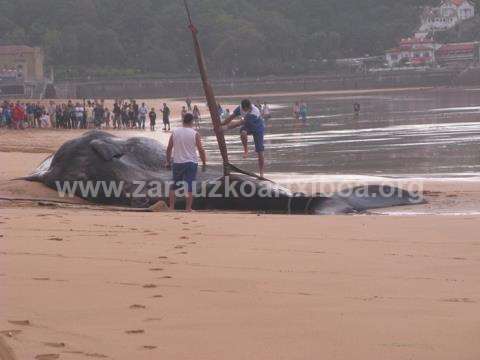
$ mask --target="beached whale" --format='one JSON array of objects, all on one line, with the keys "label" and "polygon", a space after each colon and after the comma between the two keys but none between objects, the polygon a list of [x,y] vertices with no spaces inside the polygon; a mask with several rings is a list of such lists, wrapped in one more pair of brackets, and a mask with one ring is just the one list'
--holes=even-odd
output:
[{"label": "beached whale", "polygon": [[[166,148],[158,141],[144,137],[120,138],[103,131],[91,131],[78,138],[67,142],[54,154],[43,162],[26,180],[41,182],[65,196],[75,195],[96,203],[146,208],[160,201],[166,201],[171,183],[171,171],[165,166]],[[291,214],[340,214],[362,212],[372,209],[415,204],[423,202],[419,195],[388,186],[367,186],[344,190],[329,197],[321,195],[311,196],[296,194],[276,184],[241,174],[224,177],[220,168],[209,167],[198,172],[198,181],[195,190],[194,210],[228,210]],[[184,206],[181,197],[176,205],[179,209]]]}]

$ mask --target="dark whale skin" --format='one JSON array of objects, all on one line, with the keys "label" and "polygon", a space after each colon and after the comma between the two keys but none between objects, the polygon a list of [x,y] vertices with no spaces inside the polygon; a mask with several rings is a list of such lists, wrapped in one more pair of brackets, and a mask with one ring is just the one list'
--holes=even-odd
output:
[{"label": "dark whale skin", "polygon": [[[40,182],[55,190],[69,182],[87,183],[92,182],[122,183],[122,192],[116,196],[109,196],[102,189],[94,196],[85,196],[77,189],[76,195],[95,203],[146,208],[161,200],[166,201],[165,191],[160,195],[151,191],[153,184],[163,190],[171,179],[171,171],[165,167],[166,147],[157,141],[146,137],[120,138],[106,132],[94,130],[63,144],[56,153],[44,161],[34,173],[23,179]],[[228,179],[223,176],[220,168],[209,167],[204,171],[199,171],[197,179],[207,191],[204,196],[195,197],[194,210],[228,210],[285,214],[333,215],[364,212],[373,209],[425,203],[418,195],[409,193],[401,189],[385,186],[371,185],[343,191],[331,197],[296,194],[273,183],[256,179],[246,175],[231,175]],[[233,183],[229,188],[237,190],[245,183],[253,184],[257,190],[252,197],[225,197],[225,187]],[[270,197],[258,196],[265,189],[273,190]],[[149,185],[139,189],[138,182],[143,182]],[[180,199],[176,206],[181,209],[184,201]],[[131,197],[134,192],[142,196]],[[215,188],[214,197],[209,193]]]}]

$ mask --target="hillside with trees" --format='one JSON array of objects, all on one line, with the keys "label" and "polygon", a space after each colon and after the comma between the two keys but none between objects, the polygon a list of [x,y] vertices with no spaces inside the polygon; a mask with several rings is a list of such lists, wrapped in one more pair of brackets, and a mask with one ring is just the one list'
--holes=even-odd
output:
[{"label": "hillside with trees", "polygon": [[[333,58],[382,54],[385,49],[393,46],[399,38],[411,35],[418,23],[421,6],[439,3],[433,0],[190,0],[194,19],[200,31],[200,37],[211,72],[218,76],[244,76],[288,74],[315,72],[327,68]],[[185,13],[181,0],[0,0],[0,44],[24,44],[44,47],[48,64],[55,67],[57,75],[66,76],[143,74],[186,75],[195,73],[195,68],[190,35],[186,27]]]}]

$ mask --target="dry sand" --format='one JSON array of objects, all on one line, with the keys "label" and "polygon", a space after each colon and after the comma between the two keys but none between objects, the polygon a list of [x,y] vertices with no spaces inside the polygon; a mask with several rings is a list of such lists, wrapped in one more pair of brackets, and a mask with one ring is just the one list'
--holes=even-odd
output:
[{"label": "dry sand", "polygon": [[[84,205],[78,200],[73,205],[41,206],[36,202],[0,201],[0,359],[202,359],[394,359],[476,360],[480,358],[480,346],[477,342],[480,331],[480,257],[479,216],[368,216],[322,217],[205,213],[186,214],[118,212]],[[39,184],[7,181],[12,178],[25,175],[68,138],[79,136],[79,131],[47,131],[0,132],[0,197],[56,199],[56,194]],[[470,207],[479,206],[479,183],[450,183],[427,184],[430,201],[448,207],[449,202],[471,199]]]}]

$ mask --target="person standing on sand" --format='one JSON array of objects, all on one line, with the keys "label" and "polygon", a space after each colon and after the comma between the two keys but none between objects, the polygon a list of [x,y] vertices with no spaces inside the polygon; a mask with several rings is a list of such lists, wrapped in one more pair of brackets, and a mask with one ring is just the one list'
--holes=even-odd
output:
[{"label": "person standing on sand", "polygon": [[188,111],[191,112],[192,110],[192,99],[189,97],[186,98],[186,103]]},{"label": "person standing on sand", "polygon": [[93,123],[93,105],[91,101],[90,100],[87,102],[87,106],[85,110],[86,120],[86,125],[88,129],[89,124]]},{"label": "person standing on sand", "polygon": [[[194,119],[192,114],[188,113],[183,117],[183,126],[173,130],[167,149],[167,167],[172,167],[173,179],[173,185],[169,193],[169,206],[172,211],[175,210],[175,193],[183,186],[187,185],[186,198],[186,212],[192,211],[193,199],[193,185],[196,180],[198,168],[198,161],[197,150],[204,166],[206,166],[207,159],[205,150],[204,150],[201,138],[199,133],[193,129],[194,123]],[[172,162],[172,152],[173,154],[173,165]]]},{"label": "person standing on sand", "polygon": [[95,105],[94,112],[94,125],[96,129],[101,129],[104,118],[105,111],[103,107],[100,103],[98,103]]},{"label": "person standing on sand", "polygon": [[145,103],[142,103],[141,107],[139,109],[139,128],[143,130],[145,130],[146,118],[148,114],[149,113],[148,108]]},{"label": "person standing on sand", "polygon": [[[164,123],[163,131],[171,131],[170,130],[170,109],[165,102],[163,105],[163,109],[159,111],[161,111],[163,115],[163,125]],[[167,129],[168,126],[168,130]]]},{"label": "person standing on sand", "polygon": [[138,124],[138,128],[140,128],[139,117],[139,107],[135,100],[133,100],[131,105],[132,117],[132,127],[137,127],[137,123]]},{"label": "person standing on sand", "polygon": [[128,106],[128,104],[124,103],[122,107],[121,113],[121,117],[124,130],[125,129],[127,129],[129,125]]},{"label": "person standing on sand", "polygon": [[113,111],[113,117],[114,115],[113,122],[113,128],[116,129],[120,129],[121,127],[121,115],[122,111],[118,102],[117,100],[114,104]]},{"label": "person standing on sand", "polygon": [[104,121],[107,129],[111,128],[110,127],[110,125],[111,113],[107,106],[105,109],[104,116]]},{"label": "person standing on sand", "polygon": [[76,103],[75,112],[75,126],[73,127],[77,128],[78,127],[82,129],[86,129],[85,115],[85,111],[83,107],[82,107],[80,103]]},{"label": "person standing on sand", "polygon": [[155,132],[155,128],[157,115],[154,108],[152,107],[150,112],[149,113],[150,127],[151,131]]},{"label": "person standing on sand", "polygon": [[[241,102],[241,106],[235,109],[232,115],[231,115],[222,122],[222,126],[228,129],[232,129],[240,127],[240,133],[244,151],[244,158],[248,158],[248,135],[252,135],[255,143],[255,150],[258,156],[258,162],[260,177],[264,178],[264,136],[265,126],[259,109],[251,103],[250,99],[246,99]],[[242,120],[235,122],[232,121],[237,118],[242,118]]]},{"label": "person standing on sand", "polygon": [[38,128],[41,128],[41,118],[43,114],[43,111],[41,106],[40,103],[37,102],[36,106],[35,107],[34,113],[35,123]]},{"label": "person standing on sand", "polygon": [[12,118],[13,128],[17,130],[19,129],[24,130],[23,121],[26,116],[25,112],[20,103],[18,100],[13,108],[12,114]]},{"label": "person standing on sand", "polygon": [[27,123],[28,127],[33,128],[35,127],[34,112],[35,108],[33,104],[29,103],[27,103],[26,107],[27,119]]}]

